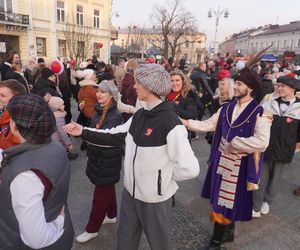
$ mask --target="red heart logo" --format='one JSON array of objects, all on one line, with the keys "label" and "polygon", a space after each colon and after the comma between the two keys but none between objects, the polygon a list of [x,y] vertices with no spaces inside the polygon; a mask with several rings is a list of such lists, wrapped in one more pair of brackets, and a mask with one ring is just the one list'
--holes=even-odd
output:
[{"label": "red heart logo", "polygon": [[152,128],[147,128],[145,135],[148,136],[150,136],[153,130]]}]

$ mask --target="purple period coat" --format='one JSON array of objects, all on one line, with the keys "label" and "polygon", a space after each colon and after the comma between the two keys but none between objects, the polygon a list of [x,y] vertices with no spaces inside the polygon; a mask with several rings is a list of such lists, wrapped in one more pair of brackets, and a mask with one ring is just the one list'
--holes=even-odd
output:
[{"label": "purple period coat", "polygon": [[233,221],[248,221],[252,219],[252,191],[247,191],[247,181],[253,183],[258,183],[260,175],[260,171],[263,158],[262,154],[259,164],[259,170],[257,174],[256,171],[253,157],[253,153],[243,157],[242,158],[237,183],[233,209],[218,205],[218,200],[222,178],[217,172],[219,162],[221,153],[219,150],[219,145],[222,137],[226,139],[229,143],[235,136],[247,138],[253,136],[257,118],[257,115],[262,115],[264,109],[253,99],[238,117],[231,126],[231,121],[234,108],[238,101],[234,101],[223,105],[218,121],[215,132],[212,147],[212,152],[210,158],[210,162],[208,170],[202,191],[202,197],[210,199],[213,211],[221,214],[225,217]]}]

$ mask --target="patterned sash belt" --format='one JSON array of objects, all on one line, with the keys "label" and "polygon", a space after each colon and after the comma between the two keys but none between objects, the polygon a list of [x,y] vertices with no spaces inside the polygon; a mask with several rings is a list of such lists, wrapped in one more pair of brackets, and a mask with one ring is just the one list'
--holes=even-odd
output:
[{"label": "patterned sash belt", "polygon": [[217,174],[221,175],[222,177],[218,200],[218,205],[228,208],[232,209],[234,205],[237,184],[238,178],[241,162],[242,157],[248,154],[241,154],[236,151],[234,151],[229,154],[224,154],[224,147],[227,141],[222,137],[219,147],[221,154],[219,164],[217,170]]}]

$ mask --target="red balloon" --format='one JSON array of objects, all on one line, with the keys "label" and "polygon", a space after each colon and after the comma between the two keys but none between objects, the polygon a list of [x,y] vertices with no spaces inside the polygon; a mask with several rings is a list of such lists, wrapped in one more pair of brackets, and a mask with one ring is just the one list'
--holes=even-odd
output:
[{"label": "red balloon", "polygon": [[53,60],[50,65],[51,70],[56,74],[61,74],[63,70],[63,65],[60,61],[56,60]]},{"label": "red balloon", "polygon": [[103,46],[103,43],[99,42],[101,43],[98,43],[98,48],[100,48],[100,50]]},{"label": "red balloon", "polygon": [[76,63],[75,60],[71,59],[69,63],[70,63],[71,66],[75,66]]}]

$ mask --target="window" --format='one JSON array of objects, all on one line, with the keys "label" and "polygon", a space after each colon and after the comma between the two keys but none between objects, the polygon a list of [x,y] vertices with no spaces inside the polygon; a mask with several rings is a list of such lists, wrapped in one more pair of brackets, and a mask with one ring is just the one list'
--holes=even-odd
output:
[{"label": "window", "polygon": [[84,46],[85,46],[84,42],[77,42],[77,55],[82,58],[84,57]]},{"label": "window", "polygon": [[284,40],[283,43],[283,48],[286,48],[287,44],[287,40]]},{"label": "window", "polygon": [[58,56],[63,57],[67,56],[66,55],[66,40],[58,40]]},{"label": "window", "polygon": [[77,25],[83,26],[83,6],[79,5],[77,5],[77,13],[76,17],[77,21]]},{"label": "window", "polygon": [[57,22],[65,22],[65,13],[64,6],[64,2],[58,1],[57,2]]},{"label": "window", "polygon": [[12,0],[0,0],[0,11],[3,12],[12,12]]},{"label": "window", "polygon": [[185,48],[189,48],[189,41],[187,39],[185,43]]},{"label": "window", "polygon": [[94,10],[94,28],[99,28],[100,26],[100,17],[99,10]]},{"label": "window", "polygon": [[298,47],[300,47],[300,39],[298,39],[297,46]]},{"label": "window", "polygon": [[290,50],[292,50],[293,46],[293,44],[294,40],[292,39],[291,38],[290,46]]},{"label": "window", "polygon": [[100,57],[100,55],[99,51],[100,51],[99,47],[99,43],[94,43],[93,46],[93,55],[98,56],[96,57]]},{"label": "window", "polygon": [[279,50],[280,46],[280,41],[278,41],[277,44],[277,52]]},{"label": "window", "polygon": [[37,37],[36,40],[37,56],[46,56],[46,40],[45,38],[41,38]]}]

